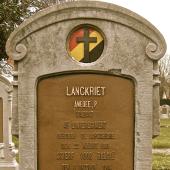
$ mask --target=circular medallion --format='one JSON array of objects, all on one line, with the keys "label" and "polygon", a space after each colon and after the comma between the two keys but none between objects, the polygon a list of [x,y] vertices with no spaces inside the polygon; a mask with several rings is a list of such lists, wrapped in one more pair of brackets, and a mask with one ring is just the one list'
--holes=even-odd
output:
[{"label": "circular medallion", "polygon": [[70,55],[74,60],[84,63],[91,63],[96,61],[101,55],[103,51],[104,47],[104,39],[102,35],[95,27],[87,25],[81,25],[81,26],[73,30],[70,34],[68,40],[68,51]]}]

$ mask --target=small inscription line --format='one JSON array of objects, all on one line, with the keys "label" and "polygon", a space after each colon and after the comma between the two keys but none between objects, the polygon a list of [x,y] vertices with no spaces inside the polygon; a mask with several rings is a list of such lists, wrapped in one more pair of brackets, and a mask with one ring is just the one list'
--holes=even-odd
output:
[{"label": "small inscription line", "polygon": [[[87,110],[75,111],[76,113],[79,113],[79,112],[89,113],[90,112],[90,113],[93,113],[94,111],[92,110],[87,111]],[[96,112],[96,111],[95,112]]]}]

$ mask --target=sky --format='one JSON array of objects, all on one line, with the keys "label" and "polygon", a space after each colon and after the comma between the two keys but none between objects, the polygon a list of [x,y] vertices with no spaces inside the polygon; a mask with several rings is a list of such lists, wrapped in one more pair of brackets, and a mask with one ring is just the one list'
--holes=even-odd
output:
[{"label": "sky", "polygon": [[168,0],[102,0],[104,1],[112,3],[126,8],[140,15],[146,19],[150,22],[161,32],[164,37],[167,44],[167,50],[166,54],[170,54],[170,1]]}]

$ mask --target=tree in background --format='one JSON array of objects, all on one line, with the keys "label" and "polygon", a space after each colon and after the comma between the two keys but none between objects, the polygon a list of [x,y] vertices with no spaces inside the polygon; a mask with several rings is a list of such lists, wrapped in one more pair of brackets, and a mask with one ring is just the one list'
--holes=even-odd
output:
[{"label": "tree in background", "polygon": [[32,15],[36,12],[53,4],[56,4],[62,2],[69,1],[67,0],[0,0],[0,60],[5,59],[9,58],[8,57],[5,51],[5,45],[8,38],[11,32],[27,18]]},{"label": "tree in background", "polygon": [[170,77],[170,55],[165,55],[159,62],[160,78],[160,83],[161,81],[160,88],[160,97],[162,100],[164,93],[166,96],[166,97],[170,99],[170,79],[169,81]]},{"label": "tree in background", "polygon": [[7,63],[8,62],[4,59],[3,59],[1,60],[0,61],[0,75],[2,75],[6,77],[12,77],[12,71],[13,67]]},{"label": "tree in background", "polygon": [[24,19],[25,18],[29,15],[31,15],[31,13],[28,8],[29,6],[28,2],[26,0],[25,3],[22,3],[18,0],[0,0],[0,59],[4,58],[8,58],[7,57],[5,50],[5,45],[8,38],[10,34]]}]

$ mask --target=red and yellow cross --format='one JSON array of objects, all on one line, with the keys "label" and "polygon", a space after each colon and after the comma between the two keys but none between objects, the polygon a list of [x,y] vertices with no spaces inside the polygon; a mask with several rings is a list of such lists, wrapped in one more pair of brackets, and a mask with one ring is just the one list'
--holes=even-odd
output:
[{"label": "red and yellow cross", "polygon": [[69,52],[71,56],[72,57],[77,61],[85,63],[88,63],[96,61],[100,56],[103,50],[104,46],[104,40],[101,34],[97,31],[91,27],[82,27],[84,28],[80,28],[73,32],[69,38]]}]

